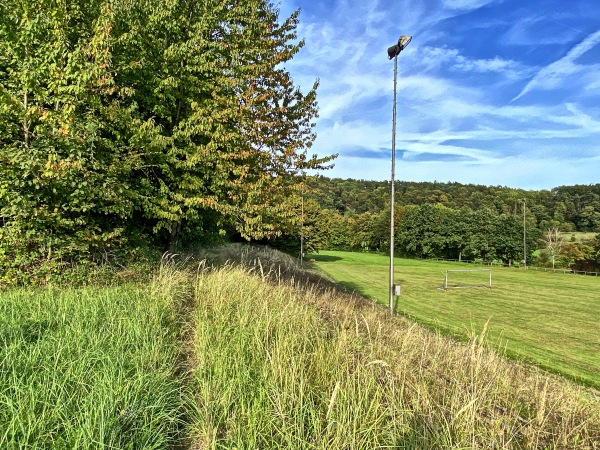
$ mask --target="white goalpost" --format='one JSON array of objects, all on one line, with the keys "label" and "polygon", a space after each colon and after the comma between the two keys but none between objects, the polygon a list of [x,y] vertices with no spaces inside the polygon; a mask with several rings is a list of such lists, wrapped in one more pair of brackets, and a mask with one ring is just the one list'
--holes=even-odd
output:
[{"label": "white goalpost", "polygon": [[445,270],[445,277],[442,290],[468,288],[480,288],[478,287],[492,288],[492,269],[464,269],[462,270]]}]

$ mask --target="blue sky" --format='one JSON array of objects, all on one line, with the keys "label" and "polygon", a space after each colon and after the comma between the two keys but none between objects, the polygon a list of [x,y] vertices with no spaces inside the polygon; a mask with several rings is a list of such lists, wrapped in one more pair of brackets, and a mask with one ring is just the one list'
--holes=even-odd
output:
[{"label": "blue sky", "polygon": [[393,84],[393,61],[388,60],[386,51],[402,34],[413,35],[413,40],[398,58],[398,114],[396,141],[396,179],[408,181],[450,181],[531,189],[548,189],[562,185],[600,183],[600,0],[280,0],[281,20],[299,7],[301,11],[298,35],[306,41],[305,47],[286,67],[302,90],[308,90],[316,78],[320,79],[318,97],[320,114],[316,129],[318,136],[311,151],[321,155],[339,153],[334,169],[323,174],[330,177],[381,180],[390,179]]}]

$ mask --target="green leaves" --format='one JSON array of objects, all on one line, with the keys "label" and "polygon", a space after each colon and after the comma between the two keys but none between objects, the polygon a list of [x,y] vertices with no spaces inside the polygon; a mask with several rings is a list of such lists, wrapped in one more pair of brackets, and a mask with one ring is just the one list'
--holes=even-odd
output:
[{"label": "green leaves", "polygon": [[209,0],[198,3],[181,1],[101,0],[64,2],[8,0],[2,4],[0,23],[0,235],[3,248],[0,265],[24,273],[46,264],[53,267],[97,259],[107,249],[126,245],[128,233],[158,235],[172,249],[185,222],[191,230],[205,225],[202,218],[230,224],[247,239],[277,236],[292,220],[283,200],[296,188],[298,171],[322,166],[332,158],[307,157],[306,150],[314,140],[313,123],[316,113],[316,85],[305,95],[293,83],[284,66],[303,45],[296,41],[297,12],[279,25],[278,9],[264,0],[240,2]]},{"label": "green leaves", "polygon": [[[109,50],[106,44],[110,14],[99,21],[101,11],[94,8],[94,3],[76,4],[47,3],[35,8],[14,1],[8,17],[2,21],[1,34],[6,37],[0,57],[0,81],[3,88],[0,100],[3,132],[0,138],[0,211],[4,226],[0,227],[0,237],[5,250],[0,259],[0,267],[12,272],[16,281],[26,281],[48,271],[59,271],[65,265],[92,260],[107,247],[122,242],[123,226],[117,219],[131,216],[133,209],[132,195],[128,191],[127,178],[135,158],[127,147],[128,129],[136,122],[128,105],[115,101]],[[80,12],[85,10],[88,22],[81,22]],[[13,23],[21,24],[16,32],[12,27]]]},{"label": "green leaves", "polygon": [[465,208],[458,210],[439,205],[422,204],[424,205],[410,207],[402,220],[397,238],[397,244],[406,255],[421,257],[440,257],[454,259],[464,258],[490,260],[499,259],[507,263],[522,257],[523,251],[523,230],[519,218],[512,215],[502,215],[491,209],[485,208],[476,211]]},{"label": "green leaves", "polygon": [[[157,151],[147,155],[154,170],[143,172],[144,185],[154,190],[145,198],[144,215],[155,222],[154,229],[175,230],[180,222],[196,220],[204,209],[212,209],[230,220],[237,231],[247,238],[259,238],[277,235],[286,221],[281,199],[290,194],[296,171],[320,165],[323,161],[306,157],[305,149],[314,139],[311,120],[316,116],[315,87],[305,97],[292,83],[288,73],[278,66],[293,56],[301,46],[290,41],[295,38],[295,18],[278,25],[278,12],[269,3],[259,0],[233,4],[219,0],[211,0],[193,5],[181,2],[169,2],[156,5],[145,18],[140,16],[136,33],[138,58],[145,62],[139,66],[129,66],[123,75],[133,83],[140,112],[160,125],[149,146]],[[168,248],[173,246],[176,233],[170,233]],[[121,41],[124,50],[134,45]]]}]

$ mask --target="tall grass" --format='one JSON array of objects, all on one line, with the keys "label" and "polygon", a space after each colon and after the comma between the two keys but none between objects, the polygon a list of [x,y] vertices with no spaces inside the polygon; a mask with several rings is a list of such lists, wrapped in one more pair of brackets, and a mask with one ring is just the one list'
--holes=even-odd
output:
[{"label": "tall grass", "polygon": [[5,449],[319,449],[433,448],[506,449],[596,449],[600,441],[600,403],[590,392],[538,370],[506,360],[484,345],[486,334],[473,335],[466,346],[399,317],[391,317],[373,303],[305,282],[306,276],[291,260],[280,270],[268,254],[248,254],[233,265],[232,258],[224,268],[178,264],[167,258],[149,285],[127,285],[66,290],[10,291],[0,294],[0,448]]},{"label": "tall grass", "polygon": [[86,288],[70,290],[41,289],[31,292],[20,290],[8,291],[0,295],[0,449],[165,449],[181,440],[188,396],[183,378],[177,373],[181,334],[174,297],[146,287],[127,285],[105,288]]},{"label": "tall grass", "polygon": [[345,448],[348,443],[359,442],[366,448],[372,448],[394,437],[396,427],[385,419],[392,412],[379,401],[383,392],[376,388],[376,380],[363,376],[362,372],[371,372],[373,368],[354,364],[352,354],[361,344],[345,332],[343,340],[333,339],[337,332],[323,321],[312,306],[298,301],[293,290],[282,286],[271,286],[239,269],[232,269],[208,274],[199,279],[197,287],[198,308],[196,314],[196,352],[198,360],[195,381],[199,393],[200,419],[196,433],[205,448]]},{"label": "tall grass", "polygon": [[199,419],[193,430],[199,448],[288,448],[292,449],[453,448],[598,448],[600,440],[600,405],[587,391],[531,368],[508,361],[483,345],[486,335],[473,336],[467,346],[422,328],[402,318],[391,318],[371,303],[351,297],[283,283],[267,284],[248,269],[230,268],[201,274],[196,285],[195,341],[196,363],[193,388],[198,394]]}]

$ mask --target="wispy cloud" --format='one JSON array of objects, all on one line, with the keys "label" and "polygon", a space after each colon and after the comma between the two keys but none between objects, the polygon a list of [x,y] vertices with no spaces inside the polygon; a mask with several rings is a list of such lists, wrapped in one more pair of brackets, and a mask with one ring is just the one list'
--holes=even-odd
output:
[{"label": "wispy cloud", "polygon": [[569,79],[574,75],[580,74],[582,72],[592,70],[597,73],[600,64],[589,66],[577,64],[576,60],[588,51],[600,44],[600,30],[589,36],[570,50],[564,57],[540,69],[532,79],[527,84],[518,95],[513,98],[513,102],[533,90],[549,90],[554,89],[570,81]]},{"label": "wispy cloud", "polygon": [[444,0],[443,5],[447,8],[451,9],[464,10],[476,9],[486,5],[495,2],[492,0]]},{"label": "wispy cloud", "polygon": [[496,55],[491,58],[484,59],[470,58],[462,55],[458,49],[444,47],[436,47],[424,46],[419,51],[419,66],[428,71],[437,71],[443,68],[444,70],[468,73],[497,73],[510,80],[517,80],[532,75],[534,71],[530,67],[512,59],[506,59]]},{"label": "wispy cloud", "polygon": [[545,7],[541,13],[533,16],[526,16],[511,24],[510,28],[503,35],[503,40],[508,44],[523,47],[533,47],[568,44],[577,36],[583,34],[580,30],[564,25],[555,19],[550,12],[544,11]]},{"label": "wispy cloud", "polygon": [[575,184],[568,181],[593,182],[600,170],[600,111],[595,100],[600,93],[599,67],[593,57],[600,43],[597,21],[587,20],[587,16],[600,11],[597,0],[578,0],[577,4],[549,13],[545,0],[533,0],[525,4],[517,0],[399,0],[365,2],[361,0],[283,0],[289,11],[303,5],[299,36],[306,38],[306,46],[287,66],[298,85],[309,88],[317,77],[321,80],[318,98],[320,109],[314,150],[321,154],[340,153],[330,176],[376,179],[388,179],[392,120],[393,63],[387,60],[386,49],[402,34],[414,34],[413,42],[399,55],[397,96],[398,114],[396,145],[401,179],[476,182],[526,187],[544,184]]}]

